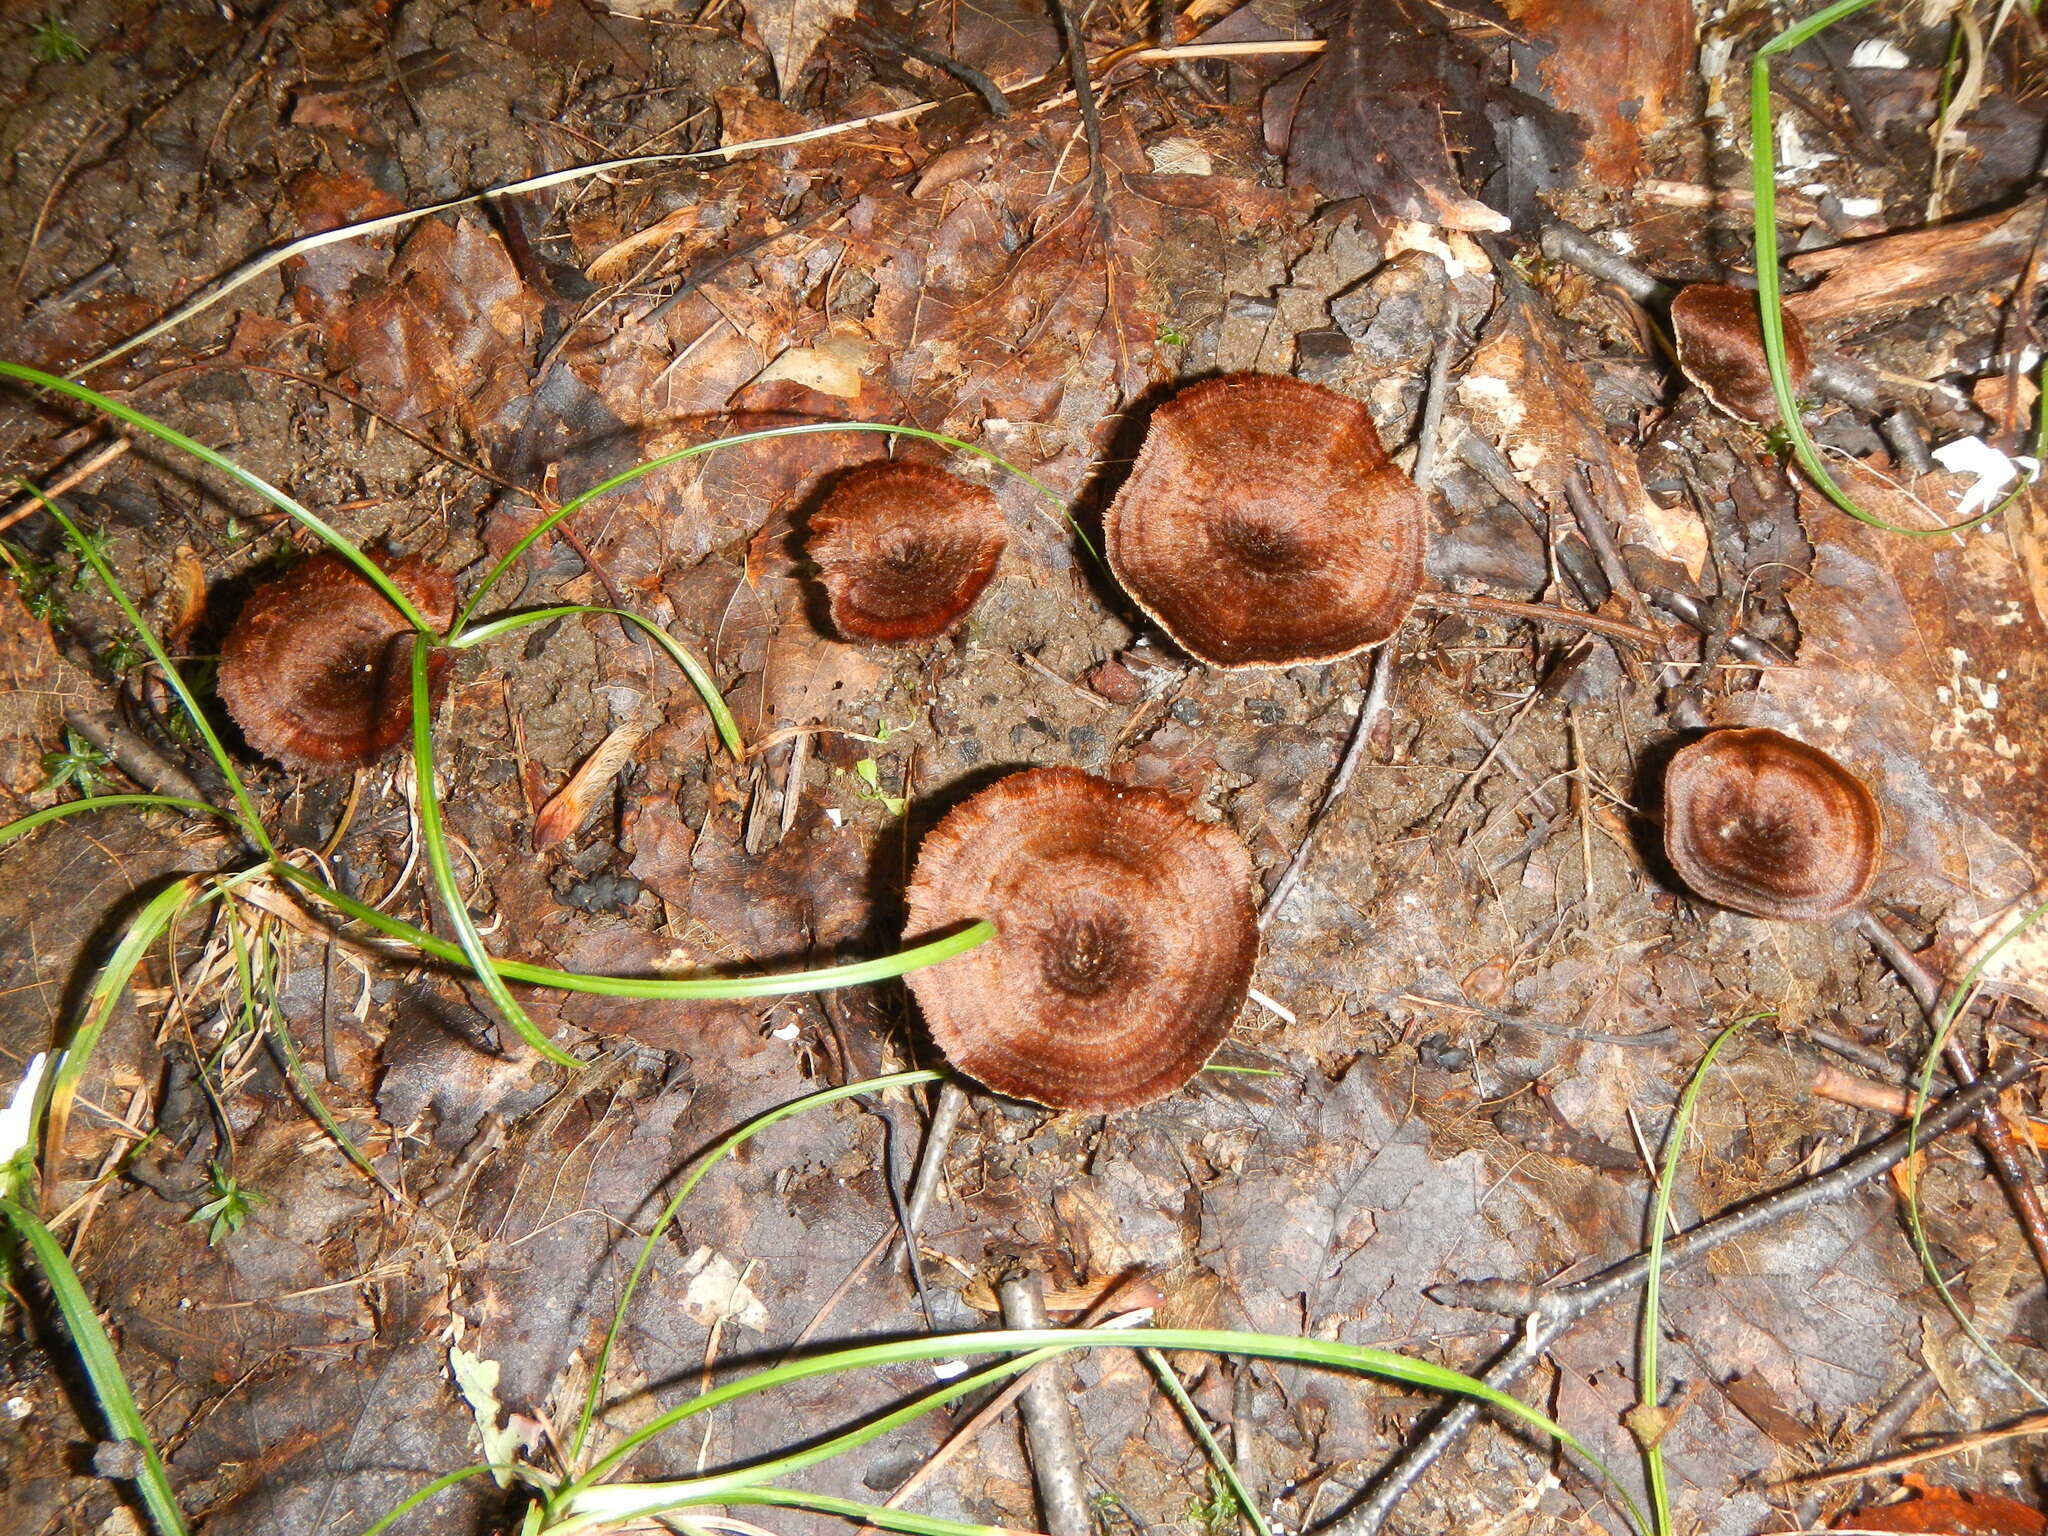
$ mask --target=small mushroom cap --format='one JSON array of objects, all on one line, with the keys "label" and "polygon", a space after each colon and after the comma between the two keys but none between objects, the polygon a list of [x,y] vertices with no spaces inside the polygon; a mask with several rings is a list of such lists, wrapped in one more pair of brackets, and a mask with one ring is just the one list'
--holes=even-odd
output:
[{"label": "small mushroom cap", "polygon": [[1399,629],[1422,587],[1427,519],[1424,495],[1387,457],[1366,407],[1325,387],[1281,376],[1238,374],[1195,383],[1155,410],[1134,468],[1105,515],[1107,555],[1116,576],[1138,603],[1190,656],[1221,669],[1280,667],[1338,659],[1382,643]]},{"label": "small mushroom cap", "polygon": [[[1680,369],[1723,412],[1756,425],[1773,426],[1781,420],[1766,363],[1757,294],[1719,283],[1693,283],[1680,290],[1671,303],[1670,314]],[[1784,315],[1787,366],[1795,395],[1805,392],[1811,373],[1811,359],[1804,326],[1789,310]]]},{"label": "small mushroom cap", "polygon": [[1879,805],[1867,786],[1827,753],[1768,728],[1716,730],[1674,754],[1665,777],[1665,847],[1672,866],[1691,889],[1716,904],[1756,916],[1783,919],[1831,919],[1860,905],[1873,882],[1884,851],[1884,825]]},{"label": "small mushroom cap", "polygon": [[[252,593],[225,642],[217,680],[219,695],[252,747],[290,768],[319,773],[369,765],[404,738],[411,726],[411,628],[390,601],[343,556],[321,552]],[[430,622],[445,626],[453,612],[453,580],[424,561],[410,558],[378,565]],[[446,657],[434,657],[430,679],[438,685]]]},{"label": "small mushroom cap", "polygon": [[811,521],[806,551],[818,567],[828,596],[833,626],[848,640],[900,644],[932,640],[952,630],[965,618],[989,582],[1007,544],[1007,529],[992,491],[932,466],[912,461],[890,461],[860,467],[843,477]]},{"label": "small mushroom cap", "polygon": [[1226,1034],[1246,999],[1259,946],[1250,860],[1241,842],[1224,827],[1196,822],[1159,791],[1121,787],[1073,768],[1046,768],[1012,774],[959,805],[924,839],[907,897],[909,935],[929,935],[981,917],[996,924],[997,936],[961,957],[907,976],[937,1045],[956,1068],[1000,1093],[1062,1109],[1109,1111],[1145,1104],[1178,1089],[1200,1069]]}]

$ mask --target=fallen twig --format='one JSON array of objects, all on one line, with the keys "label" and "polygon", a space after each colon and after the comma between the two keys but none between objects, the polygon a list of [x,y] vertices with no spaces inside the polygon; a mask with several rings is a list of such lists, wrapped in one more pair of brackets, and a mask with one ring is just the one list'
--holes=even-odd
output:
[{"label": "fallen twig", "polygon": [[[1785,1218],[1839,1198],[1903,1162],[1913,1150],[1961,1125],[2035,1067],[2023,1058],[1931,1107],[1917,1128],[1904,1127],[1825,1173],[1775,1192],[1697,1226],[1667,1245],[1664,1262],[1669,1271]],[[1431,1288],[1428,1294],[1441,1304],[1526,1318],[1523,1335],[1479,1377],[1490,1387],[1507,1391],[1565,1332],[1589,1314],[1635,1290],[1648,1275],[1648,1255],[1639,1254],[1582,1281],[1554,1288],[1511,1281],[1460,1282]],[[1377,1536],[1400,1499],[1463,1435],[1483,1409],[1478,1401],[1465,1397],[1447,1407],[1426,1432],[1395,1459],[1366,1496],[1328,1528],[1333,1536]]]}]

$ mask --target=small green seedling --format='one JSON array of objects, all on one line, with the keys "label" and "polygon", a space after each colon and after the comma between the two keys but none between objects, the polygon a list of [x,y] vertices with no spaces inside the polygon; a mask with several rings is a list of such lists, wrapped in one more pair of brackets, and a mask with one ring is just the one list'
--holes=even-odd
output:
[{"label": "small green seedling", "polygon": [[879,770],[877,760],[871,756],[856,762],[853,771],[859,783],[861,798],[881,802],[891,815],[900,816],[906,812],[907,799],[883,793],[880,786]]},{"label": "small green seedling", "polygon": [[1187,334],[1169,322],[1161,325],[1158,334],[1158,344],[1167,347],[1182,347],[1188,344],[1189,338]]},{"label": "small green seedling", "polygon": [[37,620],[60,626],[68,620],[68,606],[63,595],[59,569],[54,562],[42,560],[25,551],[0,541],[0,562],[14,582],[24,607]]},{"label": "small green seedling", "polygon": [[38,63],[55,64],[75,64],[83,61],[92,50],[70,29],[65,20],[52,8],[45,13],[43,20],[34,27],[31,36],[31,53]]},{"label": "small green seedling", "polygon": [[211,1197],[188,1218],[188,1222],[208,1224],[208,1247],[217,1246],[223,1238],[241,1230],[254,1206],[263,1202],[264,1197],[240,1184],[218,1162],[209,1163],[207,1194]]},{"label": "small green seedling", "polygon": [[108,785],[109,777],[104,770],[110,759],[106,752],[84,739],[76,731],[66,728],[64,749],[44,754],[42,764],[46,777],[38,787],[38,792],[60,792],[68,786],[75,786],[79,795],[88,798],[103,792]]}]

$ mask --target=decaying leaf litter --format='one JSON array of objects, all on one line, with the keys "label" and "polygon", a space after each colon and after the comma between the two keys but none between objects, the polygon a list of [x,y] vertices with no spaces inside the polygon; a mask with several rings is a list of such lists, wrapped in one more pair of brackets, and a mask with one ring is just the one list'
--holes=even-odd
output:
[{"label": "decaying leaf litter", "polygon": [[[912,653],[842,644],[802,553],[809,516],[844,469],[931,444],[844,432],[762,440],[634,480],[534,545],[491,607],[602,603],[650,617],[709,664],[754,752],[736,765],[666,656],[616,619],[572,615],[456,662],[434,728],[456,879],[494,954],[614,976],[795,968],[893,951],[916,843],[948,808],[1015,767],[1065,764],[1172,795],[1241,836],[1267,889],[1293,869],[1221,1069],[1149,1108],[1092,1118],[972,1095],[920,1236],[924,1304],[884,1240],[931,1101],[898,1091],[786,1120],[707,1175],[655,1252],[602,1385],[611,1440],[697,1391],[822,1343],[993,1325],[1007,1272],[1040,1269],[1058,1320],[1153,1303],[1159,1322],[1374,1344],[1480,1372],[1518,1327],[1442,1288],[1467,1279],[1574,1280],[1635,1254],[1669,1106],[1719,1025],[1763,1010],[1704,1085],[1676,1207],[1682,1226],[1822,1170],[1895,1128],[1928,1032],[1912,995],[1851,925],[1766,923],[1694,903],[1662,864],[1658,784],[1672,749],[1705,725],[1771,725],[1838,755],[1879,793],[1891,847],[1874,910],[1951,981],[2035,887],[2041,848],[2042,527],[2031,497],[1964,537],[1900,538],[1842,516],[1757,433],[1678,385],[1635,279],[1739,281],[1753,270],[1749,62],[1803,12],[1760,7],[1701,23],[1686,5],[1121,9],[1079,15],[1091,90],[1077,96],[1058,17],[1031,6],[901,16],[829,7],[557,4],[214,12],[73,5],[8,35],[9,358],[62,375],[111,350],[252,259],[308,235],[611,159],[675,154],[306,248],[83,380],[285,488],[351,538],[476,580],[551,508],[640,461],[727,433],[826,421],[897,422],[985,447],[1056,493],[954,454],[1001,501],[1010,547],[962,635]],[[520,990],[533,1020],[589,1064],[565,1075],[500,1025],[475,977],[363,951],[268,892],[260,920],[188,920],[113,1015],[38,1195],[109,1328],[185,1511],[211,1530],[360,1530],[430,1479],[476,1462],[479,1399],[539,1467],[561,1458],[638,1243],[687,1160],[774,1105],[932,1055],[900,986],[701,1004]],[[1920,457],[1960,437],[2024,447],[2037,282],[2038,38],[2022,12],[1868,9],[1775,60],[1774,145],[1790,310],[1878,396],[1813,418],[1828,467],[1865,509],[1912,528],[1959,521],[1971,479]],[[1198,668],[1146,624],[1090,552],[1152,411],[1187,380],[1287,372],[1362,399],[1405,468],[1428,439],[1433,587],[1585,609],[1660,631],[1651,654],[1555,626],[1436,611],[1408,621],[1360,728],[1371,659],[1261,673]],[[1888,1478],[1809,1494],[1784,1480],[2015,1417],[2031,1401],[1965,1339],[1912,1257],[1896,1178],[1835,1195],[1667,1276],[1663,1450],[1682,1527],[1767,1531],[1883,1497]],[[116,609],[37,503],[9,504],[1,777],[11,818],[90,787],[221,790]],[[170,451],[51,395],[20,392],[5,421],[8,468],[47,484],[96,465],[64,499],[173,652],[200,679],[246,595],[315,541]],[[176,875],[247,868],[246,852],[202,823],[107,812],[15,841],[4,945],[7,1076],[69,1030],[126,922]],[[1390,1383],[1190,1353],[1169,1356],[1263,1513],[1290,1529],[1338,1521],[1438,1402]],[[3,1454],[22,1529],[121,1528],[134,1484],[30,1272],[19,1271]],[[1105,1528],[1231,1522],[1203,1451],[1137,1355],[1105,1350],[1066,1362],[1088,1517]],[[339,779],[291,776],[245,757],[268,826],[348,893],[436,930],[407,760]],[[2041,1271],[1981,1155],[1952,1135],[1916,1165],[1932,1252],[1978,1331],[2031,1377]],[[1392,1505],[1387,1530],[1534,1530],[1624,1518],[1580,1466],[1487,1421]],[[909,1360],[751,1398],[647,1443],[628,1473],[666,1479],[776,1455],[933,1386]],[[1579,1320],[1515,1386],[1632,1484],[1633,1322],[1625,1302]],[[944,1518],[1047,1529],[1022,1442],[1004,1420],[924,1480],[908,1506]],[[790,1480],[875,1505],[928,1464],[972,1401]],[[2026,937],[1999,958],[1990,1029],[1966,1017],[1967,1068],[2018,1080],[2043,974]],[[296,1043],[298,1077],[373,1166],[366,1179],[237,1010],[237,967]],[[489,1477],[453,1486],[411,1529],[491,1528],[511,1507]],[[2027,1495],[2034,1465],[2023,1437],[1930,1475]],[[231,1233],[187,1219],[219,1195],[214,1164],[258,1197]],[[2024,1098],[2008,1099],[2025,1182],[2038,1172]],[[1228,60],[1130,54],[1198,38]]]}]

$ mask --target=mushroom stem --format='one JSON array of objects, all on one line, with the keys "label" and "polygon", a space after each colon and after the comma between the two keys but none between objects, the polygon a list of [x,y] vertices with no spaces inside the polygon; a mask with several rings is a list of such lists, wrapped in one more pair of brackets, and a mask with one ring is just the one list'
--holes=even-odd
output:
[{"label": "mushroom stem", "polygon": [[1557,624],[1582,630],[1649,648],[1659,646],[1661,637],[1653,631],[1631,623],[1545,604],[1524,602],[1481,595],[1432,590],[1421,593],[1417,603],[1443,611],[1476,612]]},{"label": "mushroom stem", "polygon": [[[1065,1392],[1051,1370],[1036,1375],[1023,1390],[1019,1403],[1048,1536],[1092,1536],[1093,1527],[1082,1483],[1078,1447]],[[1041,1275],[1031,1270],[1001,1281],[998,1292],[1006,1325],[1014,1329],[1042,1329],[1048,1325]]]}]

